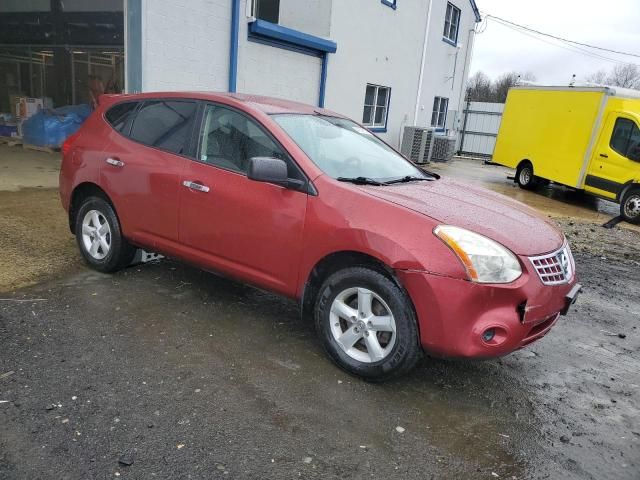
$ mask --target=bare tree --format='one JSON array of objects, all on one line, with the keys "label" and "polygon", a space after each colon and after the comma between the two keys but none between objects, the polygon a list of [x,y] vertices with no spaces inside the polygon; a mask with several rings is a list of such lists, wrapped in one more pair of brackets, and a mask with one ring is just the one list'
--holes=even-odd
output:
[{"label": "bare tree", "polygon": [[607,81],[610,85],[634,89],[640,89],[640,68],[634,64],[627,64],[623,65],[621,64],[615,66],[609,75]]},{"label": "bare tree", "polygon": [[535,76],[530,72],[518,73],[520,72],[510,72],[502,75],[495,81],[493,91],[494,89],[493,102],[503,103],[506,102],[507,95],[510,88],[517,85],[518,81],[524,80],[527,81],[535,81]]},{"label": "bare tree", "polygon": [[467,87],[467,99],[471,101],[505,103],[509,88],[516,85],[518,81],[524,80],[531,81],[535,81],[535,76],[530,72],[511,72],[503,74],[494,82],[489,79],[487,75],[482,72],[478,72],[469,79]]},{"label": "bare tree", "polygon": [[467,99],[472,101],[485,102],[491,102],[493,95],[493,88],[492,83],[488,76],[482,72],[479,71],[469,78],[467,86]]},{"label": "bare tree", "polygon": [[601,85],[606,84],[607,80],[607,73],[606,71],[601,69],[601,70],[596,71],[586,76],[585,77],[585,81],[589,83],[597,84]]},{"label": "bare tree", "polygon": [[608,85],[634,89],[640,89],[640,68],[634,64],[618,64],[608,73],[604,70],[600,70],[586,76],[585,79],[587,82],[604,85]]}]

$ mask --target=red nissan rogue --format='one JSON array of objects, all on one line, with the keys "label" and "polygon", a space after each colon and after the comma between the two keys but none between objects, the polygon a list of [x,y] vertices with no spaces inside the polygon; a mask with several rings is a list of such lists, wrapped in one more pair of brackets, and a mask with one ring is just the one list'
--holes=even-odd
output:
[{"label": "red nissan rogue", "polygon": [[424,352],[441,357],[491,358],[507,354],[544,336],[574,301],[580,289],[571,252],[564,234],[528,207],[490,191],[444,179],[420,169],[366,129],[339,114],[311,106],[258,96],[204,93],[151,93],[131,95],[102,96],[99,107],[64,146],[60,180],[61,199],[85,262],[100,272],[113,272],[131,263],[137,248],[157,252],[298,300],[305,318],[313,319],[326,353],[344,370],[369,380],[382,380],[408,372]]}]

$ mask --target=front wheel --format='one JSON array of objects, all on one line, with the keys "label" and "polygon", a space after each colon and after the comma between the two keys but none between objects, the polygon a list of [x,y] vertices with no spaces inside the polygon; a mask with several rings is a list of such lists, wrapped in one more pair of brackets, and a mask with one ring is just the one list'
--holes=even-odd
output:
[{"label": "front wheel", "polygon": [[407,373],[415,364],[422,354],[419,342],[416,321],[412,306],[407,296],[398,286],[385,276],[373,270],[362,267],[353,267],[336,272],[327,279],[321,287],[315,309],[316,328],[327,353],[338,366],[350,373],[370,381],[382,381]]},{"label": "front wheel", "polygon": [[516,173],[516,181],[521,188],[529,190],[533,190],[538,186],[539,180],[534,174],[534,172],[532,164],[528,162],[524,162],[518,166]]},{"label": "front wheel", "polygon": [[112,206],[105,200],[99,197],[88,197],[82,203],[76,216],[75,229],[76,238],[80,251],[88,265],[101,272],[107,273],[116,271],[130,264],[135,254],[135,250],[122,235],[119,221]]},{"label": "front wheel", "polygon": [[640,188],[634,187],[629,190],[624,196],[620,205],[620,212],[625,221],[634,224],[640,224]]}]

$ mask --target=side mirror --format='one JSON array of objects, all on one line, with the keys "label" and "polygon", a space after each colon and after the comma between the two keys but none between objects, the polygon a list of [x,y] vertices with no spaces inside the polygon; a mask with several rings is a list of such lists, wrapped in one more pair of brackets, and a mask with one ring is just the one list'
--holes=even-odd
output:
[{"label": "side mirror", "polygon": [[289,184],[288,177],[287,166],[285,161],[281,159],[266,157],[252,157],[249,161],[247,174],[248,178],[255,181],[276,184],[287,188]]}]

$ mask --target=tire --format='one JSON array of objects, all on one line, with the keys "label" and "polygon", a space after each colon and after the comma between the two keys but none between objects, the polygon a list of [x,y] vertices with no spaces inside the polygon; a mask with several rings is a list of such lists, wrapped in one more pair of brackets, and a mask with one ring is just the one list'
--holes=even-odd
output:
[{"label": "tire", "polygon": [[620,204],[620,213],[624,220],[633,224],[640,224],[640,188],[636,187],[631,187],[625,194]]},{"label": "tire", "polygon": [[538,186],[539,182],[539,178],[535,176],[532,164],[529,162],[522,162],[518,167],[516,173],[516,181],[521,188],[528,190],[534,190]]},{"label": "tire", "polygon": [[[130,245],[122,235],[119,221],[113,207],[103,198],[92,196],[83,200],[75,219],[75,233],[78,246],[85,261],[91,268],[104,273],[110,273],[122,269],[132,262],[136,249]],[[99,229],[95,224],[100,223]]]},{"label": "tire", "polygon": [[382,274],[365,267],[354,267],[338,271],[327,278],[320,289],[314,309],[316,329],[325,349],[332,360],[341,368],[351,374],[369,381],[384,381],[404,374],[411,370],[422,355],[415,315],[412,305],[406,294],[393,282]]}]

